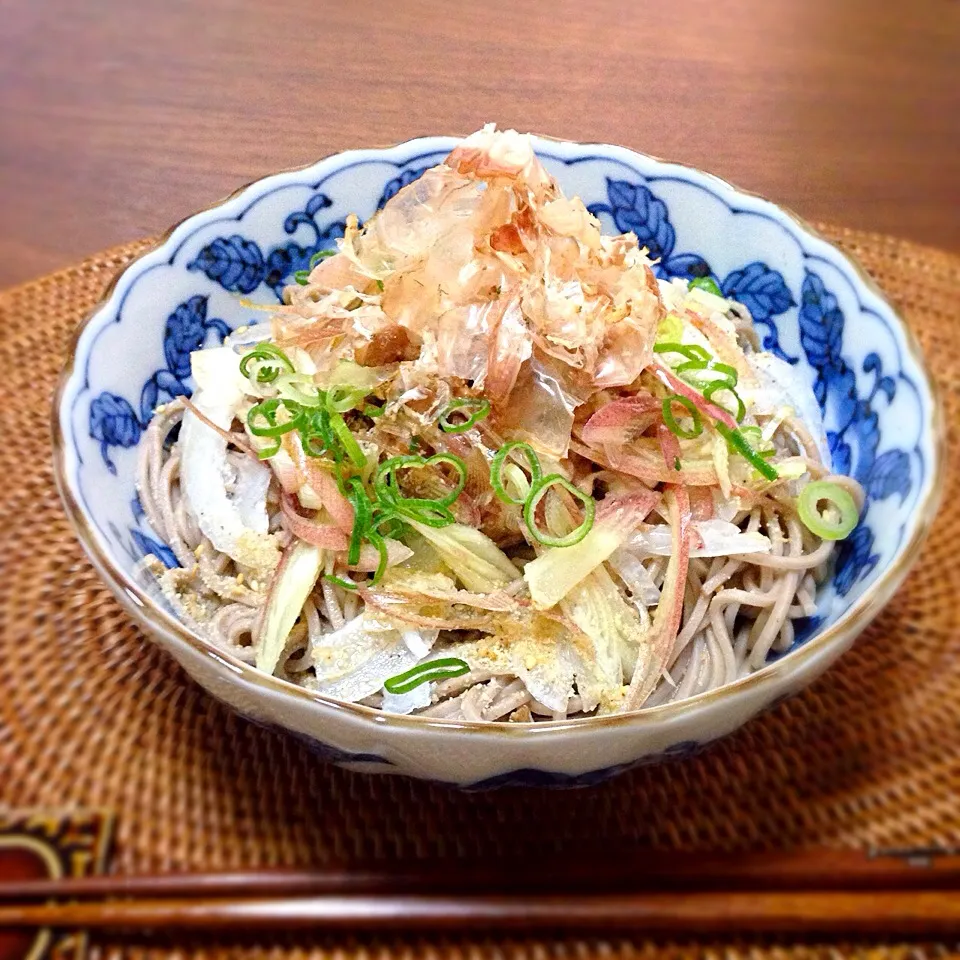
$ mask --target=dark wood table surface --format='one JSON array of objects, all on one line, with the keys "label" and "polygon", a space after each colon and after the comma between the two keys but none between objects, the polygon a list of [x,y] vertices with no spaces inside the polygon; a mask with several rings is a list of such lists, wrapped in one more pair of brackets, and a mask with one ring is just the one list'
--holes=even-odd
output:
[{"label": "dark wood table surface", "polygon": [[383,145],[427,133],[465,133],[488,121],[572,139],[610,141],[705,168],[813,218],[895,234],[960,252],[960,1],[949,0],[684,0],[656,4],[642,0],[259,0],[0,0],[0,287],[26,280],[110,245],[157,232],[250,179],[349,147]]}]

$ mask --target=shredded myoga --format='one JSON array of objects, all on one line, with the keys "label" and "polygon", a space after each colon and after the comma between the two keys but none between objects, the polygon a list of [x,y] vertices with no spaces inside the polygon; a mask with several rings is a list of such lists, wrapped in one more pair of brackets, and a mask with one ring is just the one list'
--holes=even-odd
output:
[{"label": "shredded myoga", "polygon": [[820,411],[808,383],[792,365],[763,350],[746,307],[724,297],[713,278],[657,280],[634,234],[608,236],[579,198],[567,199],[534,154],[529,137],[487,126],[398,193],[361,228],[352,216],[337,249],[318,251],[261,322],[191,356],[195,393],[157,408],[142,446],[138,491],[147,520],[177,559],[174,567],[151,555],[144,563],[181,619],[219,648],[258,669],[318,693],[390,712],[469,721],[530,722],[609,714],[677,701],[735,682],[789,649],[816,606],[817,588],[829,575],[833,546],[856,527],[864,495],[854,478],[832,474]]}]

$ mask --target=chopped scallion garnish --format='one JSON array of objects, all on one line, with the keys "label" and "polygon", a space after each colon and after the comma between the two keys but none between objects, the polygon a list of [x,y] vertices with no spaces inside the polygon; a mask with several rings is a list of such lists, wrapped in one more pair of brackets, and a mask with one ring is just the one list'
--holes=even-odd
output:
[{"label": "chopped scallion garnish", "polygon": [[325,574],[323,579],[346,590],[352,591],[356,591],[359,585],[351,580],[345,579],[332,574]]},{"label": "chopped scallion garnish", "polygon": [[[797,507],[800,519],[811,532],[822,539],[831,540],[845,539],[855,528],[859,520],[859,513],[854,500],[849,492],[837,484],[825,481],[814,481],[806,485],[798,498]],[[827,503],[825,511],[820,509],[820,503]]]},{"label": "chopped scallion garnish", "polygon": [[501,447],[491,462],[490,473],[490,482],[496,496],[504,503],[521,506],[525,503],[525,499],[516,499],[510,496],[503,483],[503,470],[507,457],[514,451],[519,451],[525,454],[529,464],[531,485],[535,484],[542,478],[542,469],[538,456],[530,444],[520,441],[509,441]]},{"label": "chopped scallion garnish", "polygon": [[323,259],[333,256],[337,253],[337,249],[325,249],[316,252],[310,257],[309,265],[311,269],[317,265]]},{"label": "chopped scallion garnish", "polygon": [[[699,411],[691,399],[675,394],[664,398],[662,405],[663,419],[665,424],[672,433],[682,439],[694,439],[702,433],[703,427]],[[672,409],[674,404],[678,404],[683,407],[692,420],[692,426],[688,429],[681,427],[675,417]]]},{"label": "chopped scallion garnish", "polygon": [[731,428],[720,422],[715,422],[715,428],[725,439],[729,447],[735,452],[741,454],[766,480],[773,481],[779,478],[777,470],[752,448],[739,429]]},{"label": "chopped scallion garnish", "polygon": [[[255,374],[256,383],[273,383],[281,373],[295,373],[295,368],[292,362],[283,350],[270,343],[261,343],[244,355],[240,361],[240,369],[241,375],[248,378]],[[250,367],[253,363],[257,365],[253,371]]]},{"label": "chopped scallion garnish", "polygon": [[337,411],[329,410],[329,421],[331,429],[336,436],[349,459],[357,468],[362,469],[366,464],[366,457],[362,449],[346,424],[342,415]]},{"label": "chopped scallion garnish", "polygon": [[700,289],[722,298],[723,294],[721,289],[716,280],[709,276],[695,278],[689,281],[688,289]]},{"label": "chopped scallion garnish", "polygon": [[[275,438],[299,428],[305,420],[302,408],[294,402],[275,397],[264,400],[250,408],[247,415],[247,424],[250,431],[254,436]],[[278,415],[283,410],[290,419],[280,421]]]},{"label": "chopped scallion garnish", "polygon": [[[425,509],[431,508],[443,510],[453,504],[465,488],[467,477],[467,469],[463,460],[455,455],[446,453],[439,453],[427,458],[413,454],[393,457],[379,465],[373,479],[374,492],[381,500],[392,504],[421,506]],[[402,469],[418,469],[446,464],[454,468],[457,474],[457,482],[454,490],[443,497],[435,500],[413,500],[401,498],[395,472]]]},{"label": "chopped scallion garnish", "polygon": [[[471,428],[477,423],[487,417],[490,412],[490,404],[488,400],[476,398],[454,398],[449,404],[439,419],[439,424],[442,430],[449,433],[461,433]],[[453,413],[459,413],[468,419],[454,423],[450,418]]]},{"label": "chopped scallion garnish", "polygon": [[[746,413],[745,404],[735,389],[725,380],[717,380],[706,385],[703,390],[704,399],[714,404],[734,416],[738,423],[742,421]],[[725,403],[720,403],[713,398],[715,394],[722,391],[731,394],[735,402],[735,406],[732,410]]]},{"label": "chopped scallion garnish", "polygon": [[[592,528],[595,516],[596,504],[593,498],[589,496],[560,474],[551,474],[535,482],[532,486],[523,510],[524,519],[532,537],[544,546],[557,547],[568,547],[579,543]],[[536,524],[535,514],[540,501],[552,486],[560,486],[584,504],[584,518],[577,527],[564,536],[554,537],[539,530]]]},{"label": "chopped scallion garnish", "polygon": [[426,682],[455,678],[464,675],[469,672],[470,668],[468,664],[460,658],[450,657],[433,660],[419,664],[402,673],[387,679],[384,684],[384,689],[391,694],[406,694]]},{"label": "chopped scallion garnish", "polygon": [[344,384],[338,384],[329,388],[327,392],[327,405],[330,410],[340,413],[344,413],[354,408],[365,398],[367,391],[363,389]]}]

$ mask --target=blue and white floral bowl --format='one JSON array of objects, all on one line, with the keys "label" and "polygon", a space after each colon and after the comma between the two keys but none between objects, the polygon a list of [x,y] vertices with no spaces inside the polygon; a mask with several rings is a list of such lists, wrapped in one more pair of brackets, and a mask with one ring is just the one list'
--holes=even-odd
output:
[{"label": "blue and white floral bowl", "polygon": [[146,524],[134,490],[138,446],[156,403],[191,391],[189,353],[263,317],[242,306],[242,296],[261,302],[279,298],[286,279],[341,235],[349,212],[367,218],[388,198],[450,152],[454,138],[422,138],[389,149],[353,151],[327,158],[309,168],[265,178],[177,226],[162,243],[126,269],[82,328],[58,394],[54,415],[56,477],[65,505],[89,556],[122,605],[199,683],[242,714],[303,736],[327,759],[365,771],[398,773],[466,786],[591,784],[637,764],[692,752],[805,686],[846,650],[901,583],[933,518],[941,482],[942,434],[939,410],[915,340],[860,268],[787,211],[700,171],[656,160],[616,146],[536,140],[537,151],[568,195],[580,195],[611,232],[634,231],[667,276],[713,276],[726,294],[745,303],[762,329],[766,346],[806,372],[823,409],[835,470],[854,474],[868,493],[863,520],[839,551],[835,575],[818,597],[818,611],[793,647],[756,674],[720,690],[640,713],[536,725],[487,725],[393,716],[326,698],[258,673],[188,631],[134,575],[135,564],[147,551],[177,562]]}]

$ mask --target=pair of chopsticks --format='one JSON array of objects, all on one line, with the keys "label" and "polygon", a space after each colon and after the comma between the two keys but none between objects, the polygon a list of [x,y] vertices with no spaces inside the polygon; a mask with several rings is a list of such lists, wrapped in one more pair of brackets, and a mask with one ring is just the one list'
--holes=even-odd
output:
[{"label": "pair of chopsticks", "polygon": [[408,869],[299,871],[279,870],[240,873],[102,877],[0,884],[0,927],[59,927],[137,931],[208,930],[381,930],[627,932],[679,935],[751,934],[960,937],[960,851],[891,851],[874,855],[824,849],[790,854],[706,855],[620,852],[613,848],[607,861],[570,856],[521,861],[503,859],[436,861],[411,864]]}]

